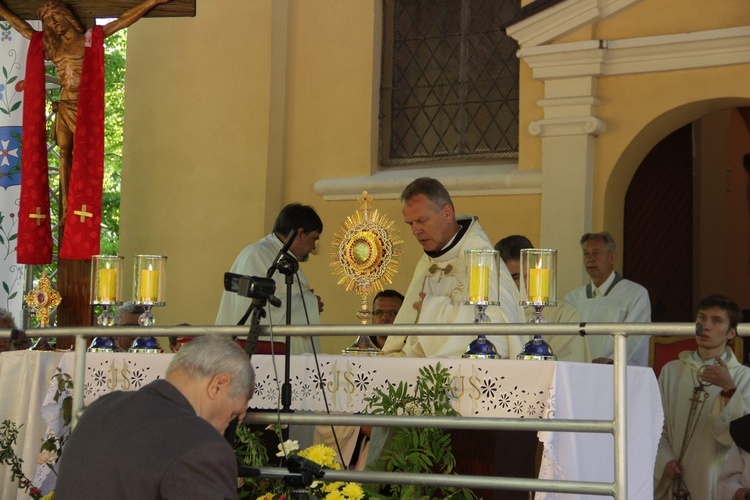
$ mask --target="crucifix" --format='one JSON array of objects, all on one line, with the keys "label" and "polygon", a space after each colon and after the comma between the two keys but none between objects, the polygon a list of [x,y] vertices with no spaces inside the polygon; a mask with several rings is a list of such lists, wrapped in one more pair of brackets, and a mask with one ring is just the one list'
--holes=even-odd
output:
[{"label": "crucifix", "polygon": [[[195,0],[71,0],[66,3],[56,0],[0,0],[0,15],[23,36],[32,40],[32,46],[36,31],[25,19],[40,19],[44,27],[43,36],[44,58],[52,61],[57,71],[61,86],[59,102],[52,104],[56,115],[53,130],[53,138],[59,150],[60,164],[60,209],[59,242],[62,247],[69,187],[71,170],[76,152],[73,147],[80,140],[75,134],[79,118],[79,96],[83,105],[87,74],[84,74],[84,53],[91,44],[92,34],[85,29],[94,25],[96,18],[115,18],[101,27],[99,40],[131,25],[144,16],[163,17],[195,16]],[[91,325],[93,321],[89,297],[90,261],[60,258],[58,262],[58,288],[66,299],[58,312],[58,325],[63,326],[76,326]],[[85,205],[72,213],[83,222],[94,215]],[[43,216],[39,212],[29,215],[38,225]],[[98,183],[101,190],[100,176]]]}]

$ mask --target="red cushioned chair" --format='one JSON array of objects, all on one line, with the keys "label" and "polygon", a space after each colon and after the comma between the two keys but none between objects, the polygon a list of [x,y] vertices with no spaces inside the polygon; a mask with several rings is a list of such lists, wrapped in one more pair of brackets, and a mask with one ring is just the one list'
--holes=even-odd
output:
[{"label": "red cushioned chair", "polygon": [[[270,341],[258,341],[256,345],[256,350],[255,354],[259,354],[268,355],[272,354],[271,343]],[[273,342],[273,355],[282,355],[286,353],[286,344],[283,342]],[[234,340],[244,349],[246,341],[238,338]]]},{"label": "red cushioned chair", "polygon": [[[649,353],[649,366],[653,368],[656,376],[658,377],[663,366],[670,361],[678,359],[679,353],[686,350],[697,350],[697,345],[694,336],[653,336],[650,338]],[[729,344],[739,362],[743,363],[743,338],[736,336],[731,340]]]}]

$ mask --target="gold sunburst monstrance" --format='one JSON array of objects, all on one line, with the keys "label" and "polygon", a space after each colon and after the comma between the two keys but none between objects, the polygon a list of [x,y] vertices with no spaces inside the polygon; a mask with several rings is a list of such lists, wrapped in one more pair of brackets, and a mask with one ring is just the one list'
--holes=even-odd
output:
[{"label": "gold sunburst monstrance", "polygon": [[[353,291],[362,297],[361,307],[357,315],[363,324],[369,323],[372,313],[368,309],[368,295],[384,289],[384,283],[391,284],[399,264],[396,258],[400,255],[400,246],[403,242],[394,226],[394,222],[377,210],[371,210],[370,202],[374,199],[364,190],[361,197],[357,199],[362,206],[346,219],[339,230],[335,233],[332,241],[333,273],[338,279],[338,284],[345,286],[346,291]],[[379,352],[365,336],[366,341],[358,339],[356,346],[364,342],[370,346],[364,350],[370,355],[372,349]],[[353,353],[353,349],[361,353],[362,349],[351,347],[344,352]]]}]

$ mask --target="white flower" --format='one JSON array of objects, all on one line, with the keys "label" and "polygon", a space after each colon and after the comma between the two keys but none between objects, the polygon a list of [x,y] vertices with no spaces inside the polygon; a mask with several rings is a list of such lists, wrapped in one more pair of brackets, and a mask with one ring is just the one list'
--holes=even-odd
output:
[{"label": "white flower", "polygon": [[275,455],[278,457],[284,457],[290,454],[294,451],[299,450],[299,445],[298,441],[294,440],[288,440],[283,443],[281,443],[277,446],[280,451]]},{"label": "white flower", "polygon": [[7,157],[12,156],[18,158],[18,147],[11,150],[7,150],[11,140],[2,140],[0,143],[0,166],[6,166],[11,165]]},{"label": "white flower", "polygon": [[37,456],[36,463],[40,465],[45,464],[54,464],[58,456],[56,451],[44,450]]}]

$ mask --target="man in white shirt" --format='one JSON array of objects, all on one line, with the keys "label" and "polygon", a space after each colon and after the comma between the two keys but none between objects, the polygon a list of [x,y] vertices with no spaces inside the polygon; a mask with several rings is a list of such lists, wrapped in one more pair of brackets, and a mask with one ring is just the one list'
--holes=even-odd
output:
[{"label": "man in white shirt", "polygon": [[[651,309],[648,291],[642,286],[626,279],[614,271],[614,264],[616,257],[616,244],[612,236],[607,232],[584,234],[580,241],[583,252],[584,266],[590,278],[589,284],[572,291],[564,299],[577,307],[582,322],[599,323],[651,323]],[[613,337],[604,335],[587,336],[590,356],[594,363],[612,363],[614,350]],[[627,356],[629,365],[648,366],[648,335],[630,335],[627,340]]]},{"label": "man in white shirt", "polygon": [[[246,276],[265,277],[270,269],[292,230],[298,230],[288,252],[298,262],[306,262],[313,251],[323,229],[323,222],[312,207],[294,203],[283,207],[276,220],[272,232],[259,241],[247,247],[239,254],[229,272]],[[266,317],[261,319],[260,324],[269,325],[269,319],[272,325],[287,325],[286,309],[287,300],[291,301],[291,325],[320,324],[320,313],[323,309],[323,302],[314,292],[301,268],[294,273],[290,297],[287,297],[286,276],[280,271],[274,271],[273,278],[276,283],[275,295],[281,302],[281,307],[266,306]],[[237,325],[252,303],[252,299],[224,290],[215,324],[220,325]],[[302,337],[291,337],[290,354],[302,354],[312,352],[313,342],[317,352],[321,352],[318,338]]]}]

